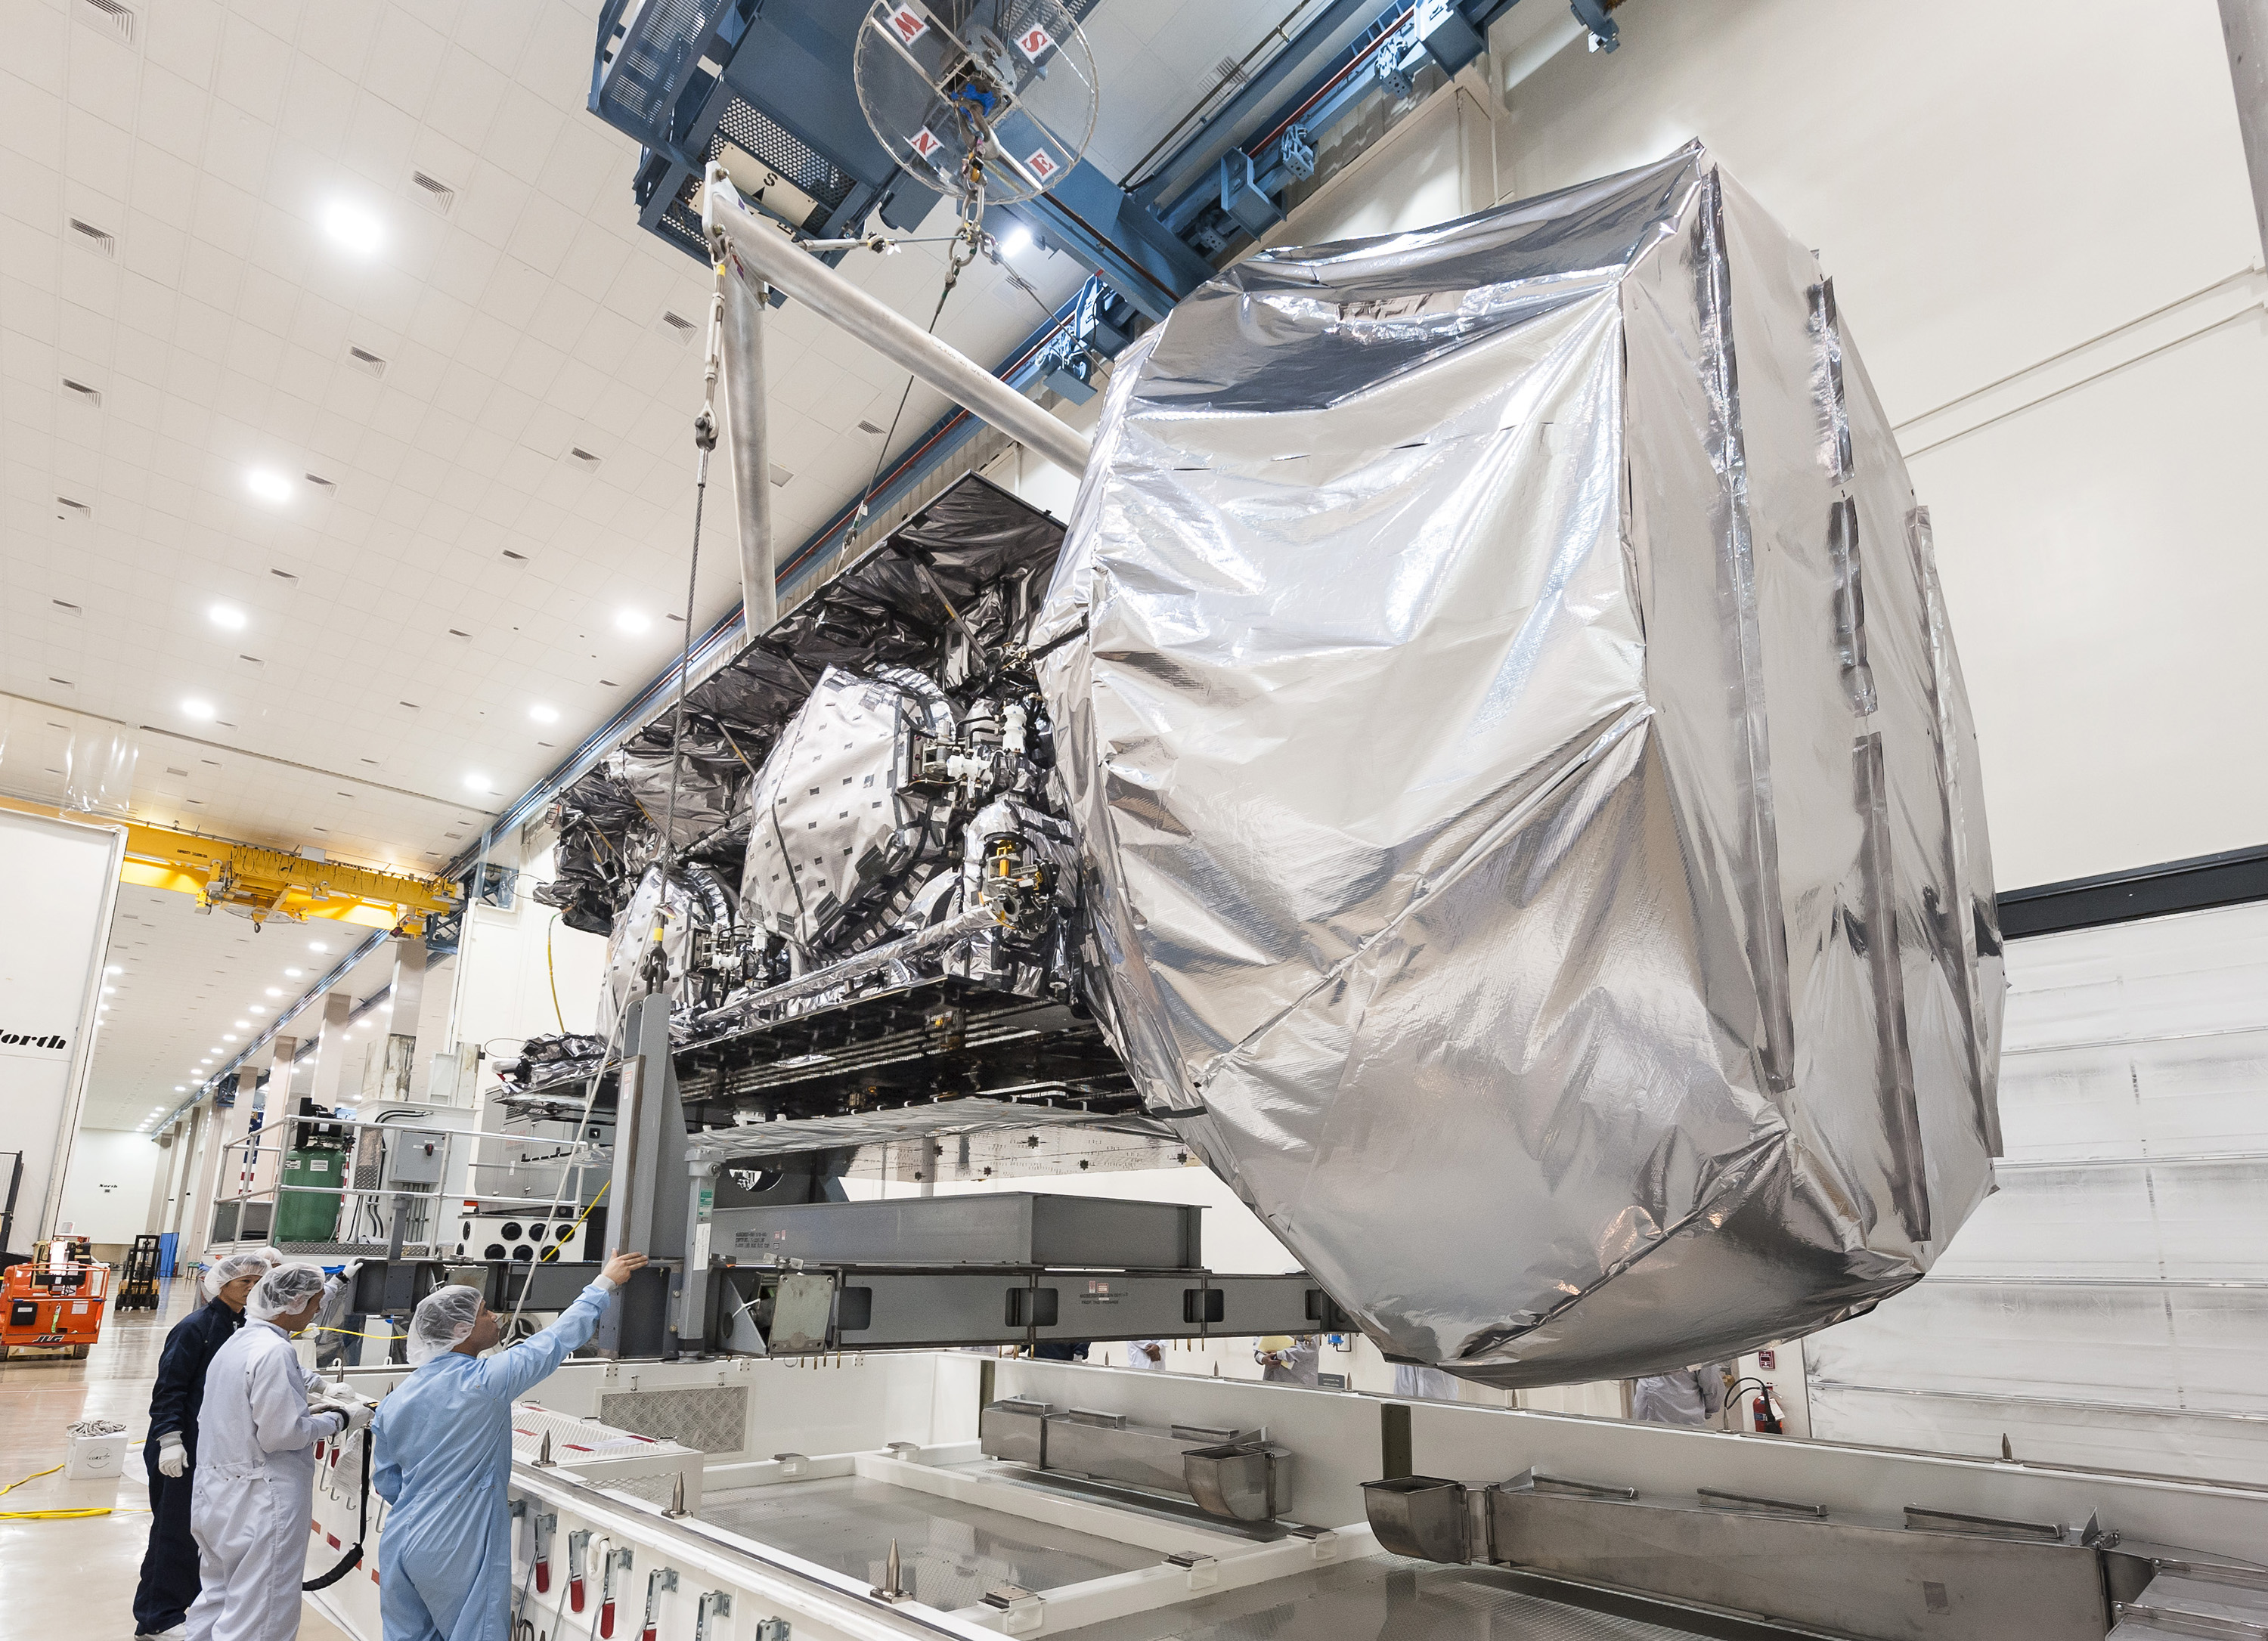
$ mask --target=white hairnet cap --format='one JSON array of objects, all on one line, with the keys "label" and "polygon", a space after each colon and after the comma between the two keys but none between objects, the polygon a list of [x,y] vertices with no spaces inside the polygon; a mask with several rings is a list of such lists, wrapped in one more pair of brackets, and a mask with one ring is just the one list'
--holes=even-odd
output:
[{"label": "white hairnet cap", "polygon": [[280,1260],[271,1258],[263,1251],[233,1253],[223,1257],[203,1273],[202,1290],[207,1299],[217,1298],[221,1288],[230,1282],[247,1275],[257,1277],[265,1276]]},{"label": "white hairnet cap", "polygon": [[468,1285],[453,1284],[438,1287],[415,1308],[405,1348],[408,1360],[413,1368],[453,1350],[471,1334],[482,1300],[479,1291]]},{"label": "white hairnet cap", "polygon": [[261,1279],[247,1299],[246,1314],[253,1320],[268,1321],[298,1310],[324,1293],[324,1272],[313,1264],[297,1263],[280,1265]]}]

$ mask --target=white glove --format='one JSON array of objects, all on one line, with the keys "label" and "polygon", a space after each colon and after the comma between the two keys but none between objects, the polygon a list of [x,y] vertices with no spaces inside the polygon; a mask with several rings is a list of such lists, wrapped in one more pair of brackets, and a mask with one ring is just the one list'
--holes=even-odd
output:
[{"label": "white glove", "polygon": [[327,1410],[335,1413],[341,1421],[336,1435],[342,1437],[350,1432],[365,1428],[370,1424],[376,1410],[375,1404],[355,1400],[334,1402]]},{"label": "white glove", "polygon": [[176,1480],[184,1475],[188,1467],[186,1450],[180,1431],[165,1432],[159,1436],[160,1452],[158,1457],[158,1468],[163,1475]]},{"label": "white glove", "polygon": [[333,1400],[344,1387],[343,1383],[328,1380],[319,1374],[309,1373],[306,1380],[306,1388],[309,1405],[311,1409],[324,1402]]}]

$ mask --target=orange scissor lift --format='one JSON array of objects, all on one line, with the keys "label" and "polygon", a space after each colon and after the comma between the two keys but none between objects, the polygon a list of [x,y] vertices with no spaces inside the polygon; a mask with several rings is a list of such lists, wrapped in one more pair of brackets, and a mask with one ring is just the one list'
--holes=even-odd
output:
[{"label": "orange scissor lift", "polygon": [[33,1258],[0,1272],[0,1358],[26,1354],[58,1353],[83,1359],[99,1337],[111,1287],[112,1268],[91,1258],[91,1242],[85,1237],[61,1236],[34,1244]]}]

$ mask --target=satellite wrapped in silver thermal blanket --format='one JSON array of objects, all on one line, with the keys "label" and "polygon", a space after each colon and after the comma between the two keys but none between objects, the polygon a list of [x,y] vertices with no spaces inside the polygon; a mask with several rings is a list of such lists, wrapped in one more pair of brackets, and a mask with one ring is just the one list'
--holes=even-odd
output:
[{"label": "satellite wrapped in silver thermal blanket", "polygon": [[1505,1387],[1630,1375],[1715,1358],[1857,1314],[1918,1280],[1990,1188],[2003,979],[1974,736],[1921,507],[1816,263],[1695,144],[1649,166],[1418,232],[1259,254],[1204,286],[1119,362],[1052,589],[1033,637],[1087,881],[1105,1024],[1146,1096],[1389,1354]]}]

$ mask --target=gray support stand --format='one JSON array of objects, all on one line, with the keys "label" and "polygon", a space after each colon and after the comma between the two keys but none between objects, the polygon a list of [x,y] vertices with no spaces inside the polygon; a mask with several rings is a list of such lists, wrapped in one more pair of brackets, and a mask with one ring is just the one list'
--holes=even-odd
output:
[{"label": "gray support stand", "polygon": [[[658,1264],[682,1262],[689,1190],[686,1163],[687,1130],[669,1049],[667,998],[650,996],[635,1003],[627,1027],[615,1117],[614,1167],[608,1189],[608,1251],[644,1252]],[[599,1328],[599,1353],[616,1357],[661,1357],[674,1347],[667,1300],[672,1284],[650,1276],[619,1291]]]},{"label": "gray support stand", "polygon": [[746,637],[753,638],[771,628],[777,615],[772,534],[763,357],[763,315],[769,295],[728,247],[718,276],[723,283],[722,371],[726,400],[725,436],[731,461],[737,512]]},{"label": "gray support stand", "polygon": [[2263,251],[2268,251],[2268,0],[2219,0],[2219,9],[2231,72],[2241,138],[2246,158]]}]

